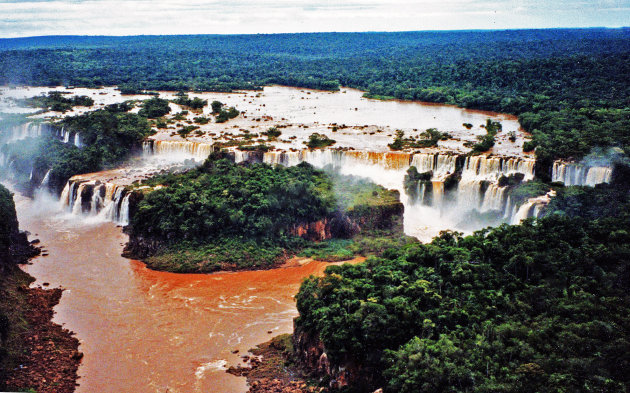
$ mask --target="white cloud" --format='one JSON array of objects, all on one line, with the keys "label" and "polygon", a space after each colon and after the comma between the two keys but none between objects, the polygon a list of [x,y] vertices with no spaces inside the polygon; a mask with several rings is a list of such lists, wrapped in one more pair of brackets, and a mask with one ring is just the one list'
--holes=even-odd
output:
[{"label": "white cloud", "polygon": [[9,37],[60,34],[105,35],[152,34],[253,33],[332,31],[381,31],[443,29],[607,26],[620,26],[630,20],[630,13],[624,0],[593,0],[589,1],[501,0],[478,1],[470,0],[353,0],[345,1],[321,0],[235,0],[231,1],[199,0],[180,1],[170,0],[54,0],[0,1],[0,37]]}]

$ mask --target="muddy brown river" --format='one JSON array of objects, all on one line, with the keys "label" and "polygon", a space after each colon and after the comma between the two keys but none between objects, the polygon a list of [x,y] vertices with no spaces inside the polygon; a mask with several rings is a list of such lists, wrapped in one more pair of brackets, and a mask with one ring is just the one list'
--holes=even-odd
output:
[{"label": "muddy brown river", "polygon": [[120,228],[110,223],[91,223],[84,219],[41,207],[48,205],[15,196],[21,227],[29,230],[34,238],[39,238],[50,255],[37,257],[25,270],[37,278],[35,285],[46,283],[65,288],[54,320],[76,333],[81,343],[80,349],[85,355],[79,370],[80,377],[77,392],[243,392],[247,390],[245,379],[224,373],[227,365],[243,363],[239,356],[257,344],[266,341],[272,336],[292,331],[292,320],[297,314],[293,297],[304,277],[322,272],[327,264],[315,262],[273,270],[204,275],[163,273],[147,269],[143,263],[121,257],[122,245],[127,239]]}]

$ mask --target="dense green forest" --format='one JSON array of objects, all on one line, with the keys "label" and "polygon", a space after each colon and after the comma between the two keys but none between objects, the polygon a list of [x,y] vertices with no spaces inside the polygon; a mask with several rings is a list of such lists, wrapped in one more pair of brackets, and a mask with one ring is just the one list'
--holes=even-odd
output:
[{"label": "dense green forest", "polygon": [[147,119],[141,115],[125,112],[131,108],[125,105],[111,105],[102,110],[93,111],[80,115],[67,117],[53,126],[56,131],[64,129],[72,135],[79,132],[81,148],[71,143],[63,143],[51,134],[40,137],[21,140],[0,147],[10,163],[12,161],[11,169],[18,174],[18,182],[28,183],[31,172],[41,181],[47,171],[51,169],[49,188],[59,193],[70,177],[79,174],[93,172],[113,166],[128,158],[131,153],[140,149],[142,140],[152,132]]},{"label": "dense green forest", "polygon": [[530,149],[536,148],[543,169],[554,158],[581,158],[596,146],[619,146],[628,152],[630,121],[630,29],[550,29],[542,30],[374,33],[319,33],[315,34],[168,36],[140,37],[41,37],[0,40],[0,84],[63,85],[119,85],[128,92],[150,89],[229,91],[233,89],[254,88],[273,83],[335,91],[341,85],[364,89],[371,97],[429,101],[518,114],[525,129],[533,133],[534,141],[526,146]]},{"label": "dense green forest", "polygon": [[463,237],[456,233],[444,232],[430,244],[412,244],[387,250],[381,258],[371,258],[364,264],[329,267],[322,278],[311,277],[303,284],[297,297],[300,315],[296,322],[296,333],[314,335],[322,340],[332,365],[360,371],[350,385],[362,391],[381,386],[392,392],[627,392],[630,385],[630,325],[627,317],[630,312],[630,216],[628,212],[630,189],[627,176],[621,175],[610,185],[565,188],[548,208],[547,217],[515,226],[504,225]]}]

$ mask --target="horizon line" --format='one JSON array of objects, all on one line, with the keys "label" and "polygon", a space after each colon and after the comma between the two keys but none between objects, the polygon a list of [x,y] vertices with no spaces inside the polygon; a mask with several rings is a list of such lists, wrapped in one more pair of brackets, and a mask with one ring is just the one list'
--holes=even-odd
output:
[{"label": "horizon line", "polygon": [[630,29],[630,25],[626,26],[596,26],[574,27],[539,27],[517,28],[481,29],[445,29],[409,30],[376,30],[354,31],[317,31],[266,33],[208,33],[186,34],[130,34],[118,35],[114,34],[110,35],[94,34],[96,35],[87,34],[83,35],[79,34],[62,34],[40,35],[13,37],[0,37],[0,40],[14,40],[34,38],[59,37],[110,37],[114,38],[133,37],[183,37],[206,36],[251,36],[294,35],[325,34],[384,34],[407,33],[418,33],[441,32],[445,33],[452,32],[496,32],[519,31],[562,30],[619,30]]}]

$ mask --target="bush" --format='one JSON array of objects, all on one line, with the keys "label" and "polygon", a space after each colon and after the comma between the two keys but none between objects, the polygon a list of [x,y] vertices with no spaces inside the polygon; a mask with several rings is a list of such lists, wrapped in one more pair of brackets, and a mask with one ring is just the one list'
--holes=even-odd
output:
[{"label": "bush", "polygon": [[168,100],[161,99],[158,97],[154,97],[150,99],[145,101],[144,100],[143,108],[139,111],[139,115],[144,117],[151,118],[156,118],[164,116],[170,112],[170,108]]},{"label": "bush", "polygon": [[336,143],[336,141],[329,138],[325,135],[317,133],[314,133],[309,136],[309,140],[304,143],[311,149],[321,148],[330,146]]}]

